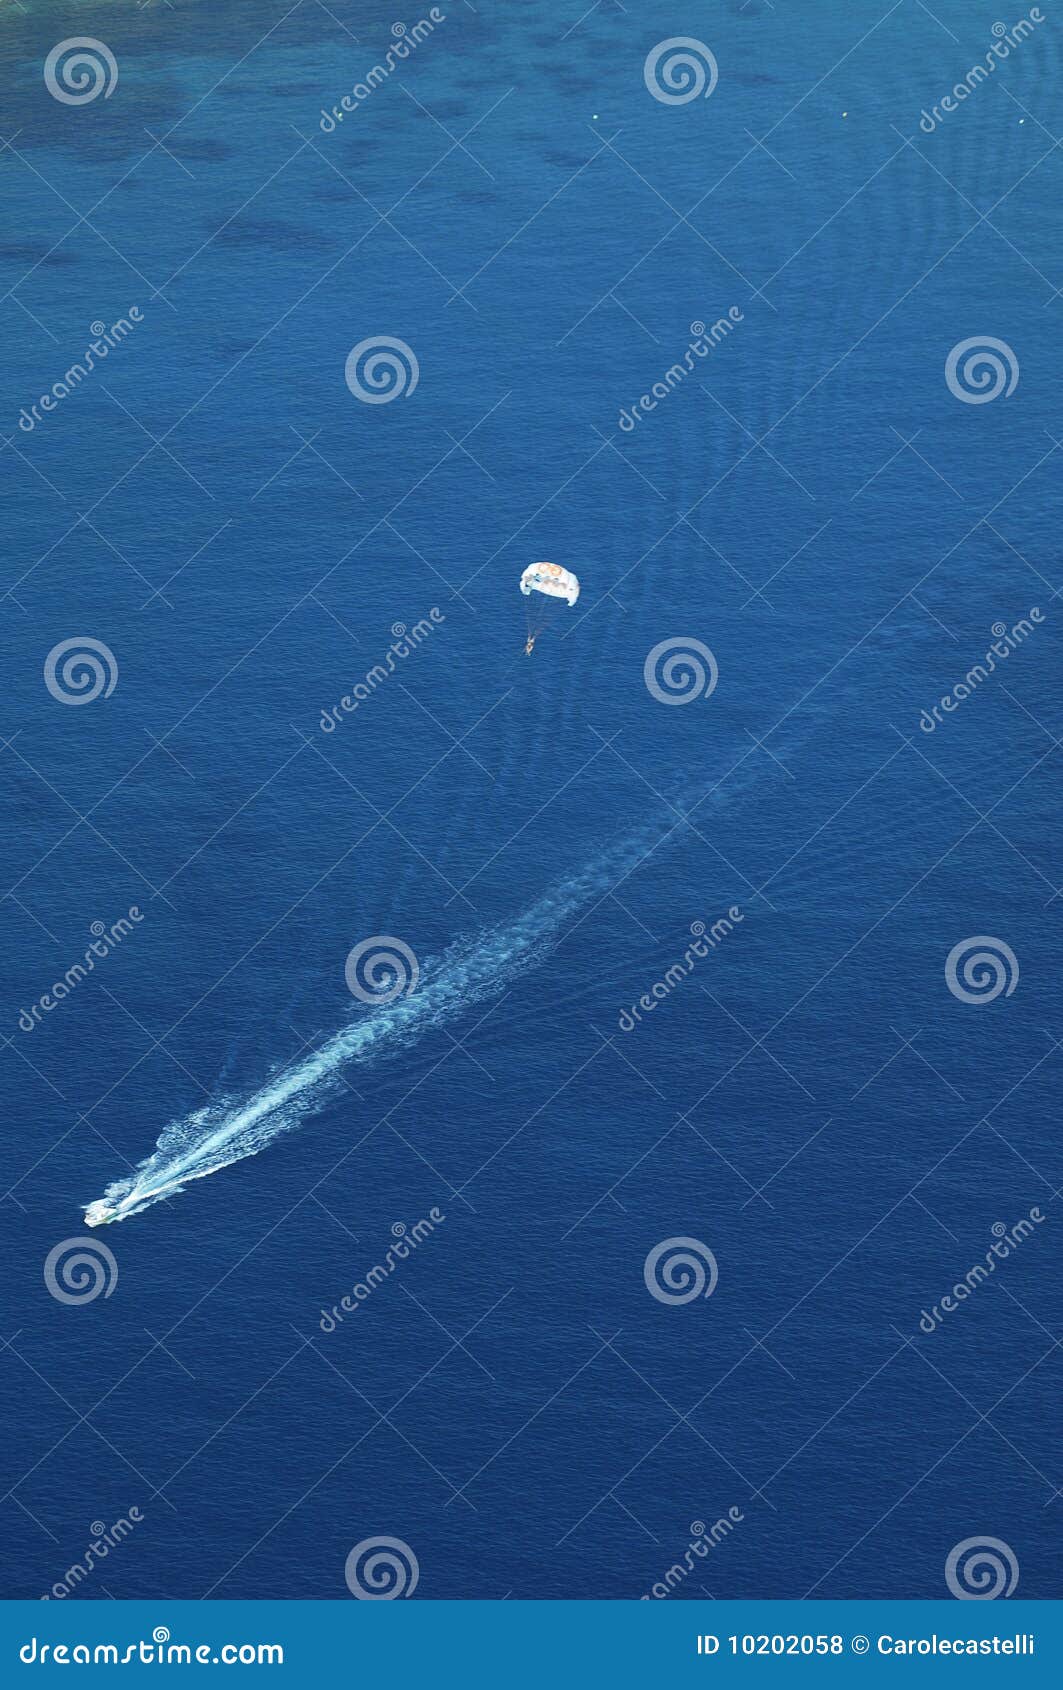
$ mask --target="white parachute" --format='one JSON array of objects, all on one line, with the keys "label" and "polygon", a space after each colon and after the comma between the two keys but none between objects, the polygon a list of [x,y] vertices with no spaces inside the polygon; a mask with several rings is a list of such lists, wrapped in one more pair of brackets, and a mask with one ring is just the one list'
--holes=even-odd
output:
[{"label": "white parachute", "polygon": [[529,597],[534,590],[550,597],[565,599],[570,607],[575,605],[579,596],[580,584],[577,578],[571,571],[551,562],[535,562],[526,567],[521,576],[520,589],[523,595]]}]

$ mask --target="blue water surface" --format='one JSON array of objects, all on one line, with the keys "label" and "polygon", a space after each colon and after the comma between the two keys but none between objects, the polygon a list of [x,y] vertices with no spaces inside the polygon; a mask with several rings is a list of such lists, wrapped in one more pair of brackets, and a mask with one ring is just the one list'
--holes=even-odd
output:
[{"label": "blue water surface", "polygon": [[[1060,26],[1053,12],[938,122],[928,114],[1019,18],[961,0],[797,4],[460,0],[339,123],[323,120],[418,19],[374,0],[25,4],[0,11],[3,576],[3,1060],[5,1594],[43,1596],[131,1508],[143,1518],[70,1592],[76,1597],[348,1598],[347,1555],[366,1538],[396,1537],[417,1559],[417,1597],[943,1597],[953,1547],[987,1535],[1008,1548],[1022,1597],[1058,1594],[1060,1567],[1059,987],[1060,487]],[[243,1099],[365,1010],[344,984],[347,953],[367,936],[400,938],[429,972],[454,943],[476,944],[600,861],[599,883],[511,978],[362,1065],[265,1149],[99,1235],[118,1267],[109,1293],[71,1305],[45,1286],[48,1252],[85,1234],[83,1208],[149,1154],[167,1122]],[[67,105],[44,82],[52,46],[78,35],[104,41],[119,69],[109,95]],[[701,42],[719,67],[712,95],[670,105],[647,87],[646,56],[674,36]],[[343,377],[351,348],[382,335],[404,342],[419,372],[403,398],[361,403]],[[106,646],[114,691],[72,708],[44,684],[48,653],[85,637]],[[678,707],[646,684],[648,654],[670,640],[711,650],[718,684]],[[668,1240],[693,1239],[719,1274],[710,1297],[651,1295],[646,1257]],[[582,580],[526,659],[521,570],[554,559]],[[990,336],[1012,392],[970,404],[945,381],[951,349]],[[1007,987],[969,1003],[946,983],[949,953],[981,935],[996,942]],[[32,429],[18,420],[132,306],[134,329]],[[433,1209],[446,1218],[331,1332],[320,1321]],[[144,918],[53,1011],[28,1010],[133,905]],[[1043,1219],[951,1312],[919,1322],[1034,1207]],[[939,723],[925,716],[1022,617],[1031,631]],[[433,630],[328,733],[320,721],[423,620]],[[679,976],[692,931],[735,909],[731,932]],[[710,356],[683,364],[698,328],[726,320]]]}]

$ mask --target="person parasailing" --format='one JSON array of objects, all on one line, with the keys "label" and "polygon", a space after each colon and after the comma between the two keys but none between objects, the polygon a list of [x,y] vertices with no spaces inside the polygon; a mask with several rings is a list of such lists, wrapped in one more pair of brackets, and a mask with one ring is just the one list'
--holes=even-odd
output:
[{"label": "person parasailing", "polygon": [[[550,562],[537,562],[526,567],[520,578],[521,594],[530,599],[534,593],[542,595],[547,599],[564,599],[572,608],[579,598],[580,584],[576,576],[570,571]],[[536,640],[543,627],[549,607],[535,600],[535,610],[528,606],[528,631],[524,654],[531,656]]]}]

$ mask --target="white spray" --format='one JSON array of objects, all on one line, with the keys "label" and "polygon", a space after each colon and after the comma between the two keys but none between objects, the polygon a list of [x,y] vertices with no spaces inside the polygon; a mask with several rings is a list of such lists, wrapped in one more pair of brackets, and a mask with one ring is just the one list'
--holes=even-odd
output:
[{"label": "white spray", "polygon": [[566,922],[597,895],[604,895],[679,823],[657,823],[644,827],[601,855],[591,866],[546,893],[524,913],[472,939],[456,943],[439,958],[425,964],[414,992],[373,1009],[332,1036],[321,1048],[275,1076],[241,1105],[210,1105],[167,1125],[153,1151],[127,1178],[112,1184],[85,1212],[87,1225],[124,1219],[181,1190],[190,1181],[204,1177],[260,1151],[325,1101],[336,1087],[338,1071],[350,1062],[363,1062],[411,1043],[429,1030],[456,1018],[483,1000],[508,988],[515,976],[536,964],[558,939]]}]

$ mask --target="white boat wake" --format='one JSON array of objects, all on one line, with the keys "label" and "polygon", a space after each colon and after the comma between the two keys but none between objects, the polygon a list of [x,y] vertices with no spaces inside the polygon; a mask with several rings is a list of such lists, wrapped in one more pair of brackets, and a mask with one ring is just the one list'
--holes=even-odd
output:
[{"label": "white boat wake", "polygon": [[152,1152],[128,1177],[109,1186],[103,1196],[87,1206],[84,1219],[90,1227],[125,1219],[182,1190],[185,1185],[257,1153],[294,1126],[338,1089],[338,1072],[349,1063],[363,1063],[400,1049],[508,987],[551,949],[569,918],[618,883],[677,824],[663,821],[645,826],[599,856],[592,865],[547,892],[523,914],[452,947],[423,966],[414,991],[375,1007],[334,1035],[320,1049],[278,1073],[245,1102],[211,1104],[167,1125]]}]

